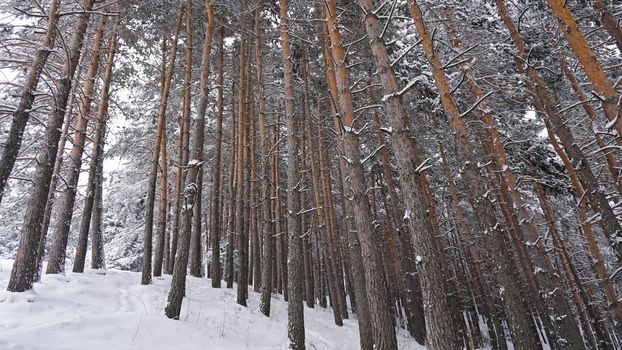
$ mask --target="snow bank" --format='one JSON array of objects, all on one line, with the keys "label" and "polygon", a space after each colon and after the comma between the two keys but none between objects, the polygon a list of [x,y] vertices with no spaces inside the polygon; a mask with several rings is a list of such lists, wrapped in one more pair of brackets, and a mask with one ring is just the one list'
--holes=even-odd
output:
[{"label": "snow bank", "polygon": [[[188,277],[187,294],[182,308],[181,321],[169,320],[163,313],[171,277],[155,278],[151,286],[140,286],[140,273],[115,270],[109,270],[104,273],[88,269],[84,274],[45,275],[42,282],[35,284],[34,291],[23,293],[6,292],[12,261],[0,259],[0,349],[10,350],[63,349],[113,349],[117,350],[130,349],[180,349],[284,349],[287,341],[287,304],[278,296],[273,298],[271,317],[267,318],[258,311],[259,295],[249,290],[249,308],[236,305],[234,289],[213,289],[208,279]],[[344,320],[344,327],[338,327],[334,325],[330,309],[305,309],[305,323],[308,349],[334,350],[359,349],[357,320]],[[400,349],[415,350],[423,348],[401,331],[398,337]]]}]

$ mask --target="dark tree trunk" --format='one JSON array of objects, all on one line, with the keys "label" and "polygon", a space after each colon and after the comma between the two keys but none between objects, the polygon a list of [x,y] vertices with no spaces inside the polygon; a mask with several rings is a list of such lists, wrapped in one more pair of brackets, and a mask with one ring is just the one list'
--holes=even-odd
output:
[{"label": "dark tree trunk", "polygon": [[102,152],[98,161],[98,170],[96,179],[97,185],[95,191],[93,215],[91,222],[92,241],[91,254],[91,269],[105,269],[105,256],[104,252],[103,229],[103,165],[104,157]]},{"label": "dark tree trunk", "polygon": [[54,47],[59,17],[59,0],[52,0],[49,5],[48,14],[48,23],[45,37],[42,44],[35,54],[27,76],[26,77],[17,108],[12,114],[12,119],[8,138],[3,145],[2,155],[0,159],[0,202],[2,201],[4,190],[17,158],[21,145],[24,131],[28,122],[36,94],[38,84],[44,68],[46,65],[48,58]]},{"label": "dark tree trunk", "polygon": [[245,192],[248,188],[245,184],[245,174],[248,172],[246,168],[248,157],[248,149],[247,145],[248,135],[248,124],[247,107],[248,96],[247,92],[246,49],[246,44],[245,26],[246,18],[244,14],[247,8],[247,0],[244,0],[242,6],[243,11],[240,19],[241,35],[239,54],[238,119],[238,134],[237,147],[238,152],[237,165],[237,179],[236,202],[235,222],[237,237],[238,265],[237,274],[237,303],[243,306],[246,306],[248,287],[247,283],[248,279],[248,232],[245,219]]},{"label": "dark tree trunk", "polygon": [[[180,314],[183,297],[184,297],[192,227],[192,220],[194,212],[193,207],[200,198],[197,196],[199,192],[197,182],[199,178],[203,163],[202,159],[203,155],[206,110],[209,96],[209,83],[211,44],[214,30],[216,25],[212,1],[206,0],[206,10],[208,14],[208,21],[202,55],[200,90],[200,97],[197,109],[197,118],[193,129],[194,137],[192,146],[191,159],[188,163],[186,181],[184,188],[182,212],[183,216],[182,227],[179,236],[179,242],[168,299],[168,303],[165,309],[167,317],[178,320]],[[192,3],[188,1],[188,13],[191,13]],[[191,27],[187,18],[187,27]]]},{"label": "dark tree trunk", "polygon": [[45,257],[46,244],[53,207],[56,195],[57,187],[61,169],[63,165],[63,158],[66,141],[67,141],[70,127],[74,122],[74,100],[77,95],[75,91],[79,84],[82,68],[82,62],[86,56],[81,56],[77,71],[74,77],[72,91],[68,101],[66,114],[60,139],[49,188],[48,196],[43,219],[41,233],[37,255],[37,268],[35,281],[40,281],[42,270],[43,261]]},{"label": "dark tree trunk", "polygon": [[280,0],[280,18],[279,27],[284,68],[285,94],[285,110],[287,129],[287,210],[288,241],[289,240],[287,265],[288,303],[288,348],[293,349],[305,349],[304,309],[303,302],[303,265],[301,227],[299,182],[300,178],[299,170],[298,135],[299,115],[296,110],[295,101],[293,66],[292,54],[290,46],[288,20],[288,0]]},{"label": "dark tree trunk", "polygon": [[342,122],[341,126],[342,150],[346,160],[348,178],[347,189],[350,194],[349,198],[360,244],[362,254],[365,258],[363,262],[367,296],[369,302],[371,323],[374,337],[374,346],[378,349],[397,349],[397,343],[393,319],[390,310],[388,293],[384,279],[380,258],[374,236],[370,205],[366,194],[367,190],[365,184],[363,166],[361,162],[360,143],[355,129],[353,105],[350,90],[349,75],[343,43],[337,20],[337,11],[336,0],[328,1],[326,8],[328,28],[336,74],[336,79],[339,96],[339,103]]},{"label": "dark tree trunk", "polygon": [[53,157],[57,154],[62,125],[72,85],[72,80],[78,64],[84,38],[89,21],[90,15],[94,0],[84,0],[82,6],[86,11],[80,14],[69,47],[69,54],[63,68],[63,77],[58,84],[58,90],[44,136],[44,147],[37,156],[37,164],[35,171],[32,189],[20,235],[20,241],[7,290],[14,292],[20,292],[31,289],[37,266],[36,258],[41,234],[42,212],[44,212],[49,190],[55,160]]},{"label": "dark tree trunk", "polygon": [[212,281],[212,287],[217,288],[221,287],[220,241],[221,231],[222,231],[220,210],[225,207],[220,203],[221,189],[221,171],[222,145],[223,98],[224,66],[223,67],[224,53],[224,27],[221,25],[219,39],[218,74],[217,80],[218,100],[218,108],[216,120],[215,155],[213,169],[212,167],[213,195],[210,210],[211,221],[210,236],[211,242],[212,258],[210,266],[210,274]]}]

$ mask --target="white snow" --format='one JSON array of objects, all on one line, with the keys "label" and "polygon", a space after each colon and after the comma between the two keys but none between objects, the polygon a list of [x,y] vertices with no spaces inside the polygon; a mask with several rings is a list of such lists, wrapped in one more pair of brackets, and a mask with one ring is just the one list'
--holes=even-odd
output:
[{"label": "white snow", "polygon": [[[249,307],[243,307],[236,304],[235,289],[213,289],[209,279],[188,277],[187,296],[183,302],[180,320],[169,320],[163,313],[171,277],[155,278],[151,286],[140,286],[140,273],[108,269],[104,274],[94,270],[87,270],[84,274],[44,275],[42,283],[35,283],[34,291],[22,293],[12,293],[6,291],[12,264],[11,260],[0,260],[0,349],[12,350],[61,349],[65,350],[80,349],[96,350],[101,349],[130,350],[189,349],[285,349],[287,342],[287,305],[278,295],[272,298],[271,318],[267,318],[258,311],[259,295],[249,290]],[[308,349],[353,349],[359,349],[357,320],[344,320],[344,327],[334,325],[331,309],[323,309],[316,306],[313,310],[305,307],[306,344]],[[399,330],[398,335],[399,349],[420,350],[425,349],[409,337],[405,331]]]}]

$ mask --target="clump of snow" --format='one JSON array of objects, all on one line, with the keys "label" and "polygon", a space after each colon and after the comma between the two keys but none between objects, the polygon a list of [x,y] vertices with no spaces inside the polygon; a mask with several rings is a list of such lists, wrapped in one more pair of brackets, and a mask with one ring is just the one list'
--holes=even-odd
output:
[{"label": "clump of snow", "polygon": [[[22,293],[6,292],[12,260],[0,260],[0,349],[22,350],[89,349],[148,350],[171,349],[285,349],[287,344],[287,305],[280,296],[273,297],[271,315],[269,319],[258,311],[259,295],[249,290],[249,307],[238,306],[234,289],[213,289],[209,279],[188,277],[186,298],[184,298],[180,320],[170,320],[163,314],[171,277],[154,278],[153,285],[140,286],[140,273],[117,270],[97,271],[88,269],[84,274],[44,275],[41,283],[36,283],[33,291]],[[306,344],[308,349],[359,349],[357,320],[344,320],[344,327],[334,325],[331,309],[310,309],[305,307]],[[400,330],[398,334],[399,349],[419,350],[425,349],[408,336],[407,332]]]}]

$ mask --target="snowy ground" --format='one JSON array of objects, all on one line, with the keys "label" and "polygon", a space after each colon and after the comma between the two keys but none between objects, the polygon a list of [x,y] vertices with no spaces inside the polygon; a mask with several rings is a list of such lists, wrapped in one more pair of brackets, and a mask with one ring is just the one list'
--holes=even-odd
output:
[{"label": "snowy ground", "polygon": [[[141,274],[110,269],[104,274],[91,270],[83,274],[45,275],[42,282],[36,284],[33,291],[22,293],[11,293],[6,291],[12,260],[0,260],[0,349],[6,350],[65,349],[113,349],[117,350],[130,349],[210,349],[285,349],[287,339],[287,304],[280,299],[273,298],[271,316],[267,318],[258,312],[259,295],[250,291],[248,308],[236,305],[234,289],[213,289],[209,280],[189,277],[180,321],[169,320],[163,313],[171,276],[155,279],[153,285],[143,287],[139,283]],[[359,349],[357,321],[345,319],[343,328],[334,325],[330,310],[305,308],[305,318],[307,349],[330,350]],[[424,349],[402,331],[398,336],[400,349],[419,350]]]}]

